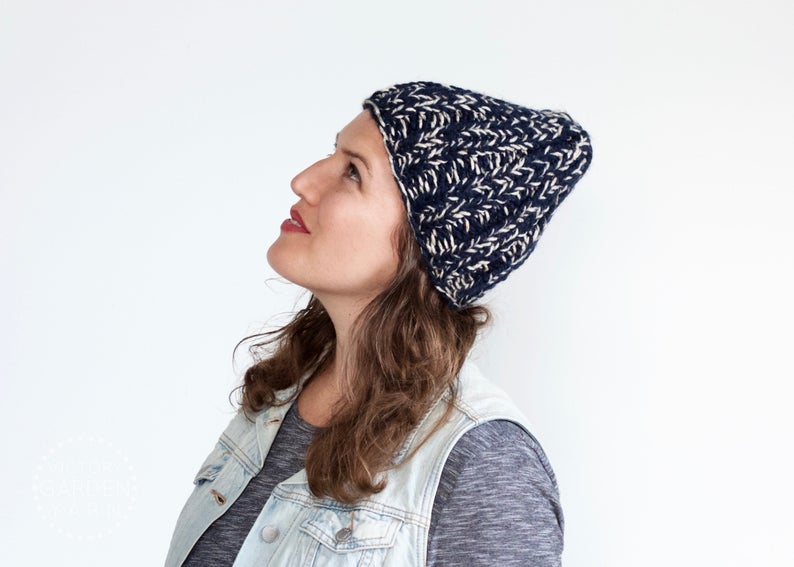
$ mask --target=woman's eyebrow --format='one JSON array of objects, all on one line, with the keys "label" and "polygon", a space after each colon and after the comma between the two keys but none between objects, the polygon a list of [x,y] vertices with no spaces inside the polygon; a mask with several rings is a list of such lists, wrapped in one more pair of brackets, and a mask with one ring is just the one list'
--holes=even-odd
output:
[{"label": "woman's eyebrow", "polygon": [[[358,153],[345,148],[340,148],[343,153],[351,157],[353,157],[361,161],[364,165],[369,175],[372,175],[371,169],[369,164],[367,160],[363,156]],[[337,133],[334,144],[334,148],[338,148],[338,140],[339,134]]]}]

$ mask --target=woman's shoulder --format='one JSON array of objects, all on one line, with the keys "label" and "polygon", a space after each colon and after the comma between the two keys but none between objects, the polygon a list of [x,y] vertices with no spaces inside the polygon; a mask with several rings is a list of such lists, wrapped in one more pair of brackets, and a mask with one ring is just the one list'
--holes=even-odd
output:
[{"label": "woman's shoulder", "polygon": [[448,476],[452,474],[460,475],[464,470],[474,471],[480,469],[488,472],[487,477],[493,478],[500,472],[503,476],[518,477],[532,477],[537,482],[557,489],[556,475],[543,448],[535,436],[518,423],[508,420],[496,419],[477,425],[466,432],[454,445],[445,465],[444,474]]},{"label": "woman's shoulder", "polygon": [[428,563],[434,565],[472,564],[479,565],[492,564],[497,553],[499,565],[524,565],[531,556],[533,564],[554,566],[558,565],[563,546],[564,520],[556,478],[545,452],[535,437],[520,425],[508,420],[492,420],[473,427],[462,436],[453,447],[443,469],[434,502],[429,534]]},{"label": "woman's shoulder", "polygon": [[[502,387],[485,377],[477,366],[467,361],[459,373],[457,392],[454,401],[455,407],[468,417],[463,420],[469,422],[466,432],[456,441],[448,458],[447,467],[458,465],[477,466],[478,462],[485,460],[492,464],[519,464],[532,465],[530,469],[546,475],[550,483],[556,488],[556,477],[543,448],[537,438],[532,434],[533,426],[531,422]],[[519,472],[526,472],[526,467],[522,467]]]}]

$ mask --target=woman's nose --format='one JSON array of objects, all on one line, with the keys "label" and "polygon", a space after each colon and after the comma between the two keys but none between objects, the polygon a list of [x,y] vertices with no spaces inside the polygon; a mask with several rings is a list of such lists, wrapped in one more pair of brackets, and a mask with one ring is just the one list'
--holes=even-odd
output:
[{"label": "woman's nose", "polygon": [[315,163],[299,173],[293,178],[290,185],[293,192],[302,199],[310,204],[315,204],[322,192],[324,183],[323,166],[325,159]]}]

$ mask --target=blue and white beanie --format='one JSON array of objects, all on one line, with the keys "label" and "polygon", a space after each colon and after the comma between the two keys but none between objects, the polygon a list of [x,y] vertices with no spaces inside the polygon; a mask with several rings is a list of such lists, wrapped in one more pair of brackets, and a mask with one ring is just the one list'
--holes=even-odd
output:
[{"label": "blue and white beanie", "polygon": [[412,82],[377,91],[362,104],[369,108],[383,136],[395,178],[403,196],[410,223],[414,231],[434,285],[455,310],[470,305],[527,259],[553,212],[588,168],[592,153],[588,134],[565,113],[548,110],[534,110],[457,87],[428,82]]}]

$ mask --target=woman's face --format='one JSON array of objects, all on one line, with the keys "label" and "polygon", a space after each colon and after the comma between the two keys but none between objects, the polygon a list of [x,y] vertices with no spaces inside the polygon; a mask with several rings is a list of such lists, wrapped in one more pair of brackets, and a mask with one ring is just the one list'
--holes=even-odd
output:
[{"label": "woman's face", "polygon": [[368,302],[384,289],[396,275],[398,260],[394,238],[398,226],[406,220],[406,213],[399,189],[393,177],[382,137],[368,110],[364,110],[338,134],[335,152],[298,174],[291,182],[292,190],[300,199],[290,211],[290,218],[284,221],[278,238],[269,249],[267,257],[274,270],[285,278],[311,291],[323,302],[332,298]]}]

